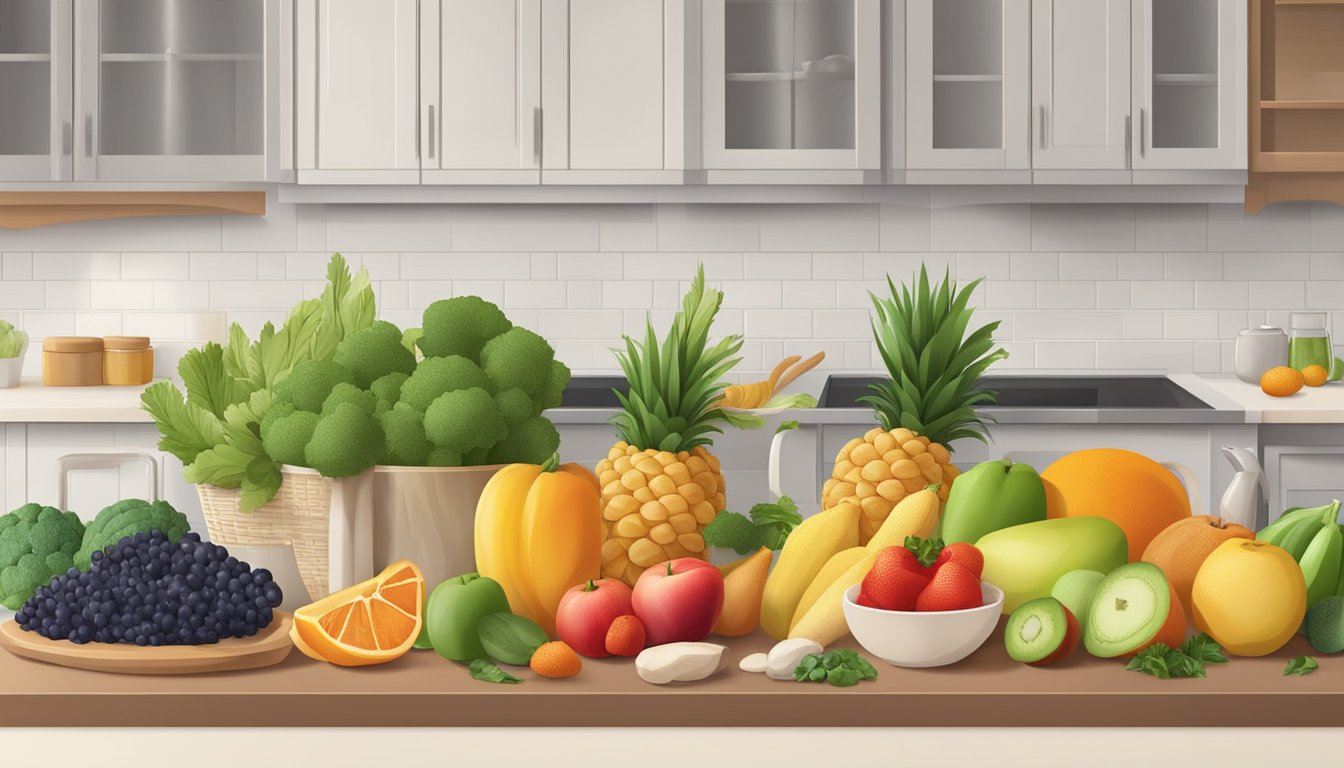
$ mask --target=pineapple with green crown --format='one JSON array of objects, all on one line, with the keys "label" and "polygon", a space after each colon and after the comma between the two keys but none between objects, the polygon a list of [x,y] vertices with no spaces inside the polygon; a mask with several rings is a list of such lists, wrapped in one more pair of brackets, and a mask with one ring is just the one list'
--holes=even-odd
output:
[{"label": "pineapple with green crown", "polygon": [[889,298],[872,295],[875,313],[871,326],[890,379],[871,385],[873,393],[859,400],[872,407],[880,425],[848,443],[838,452],[831,477],[823,485],[822,506],[827,510],[846,500],[860,507],[860,544],[866,543],[905,496],[937,483],[939,497],[944,503],[959,470],[952,464],[948,444],[962,438],[987,439],[987,428],[976,407],[995,404],[997,393],[979,387],[980,376],[995,362],[1007,357],[1007,351],[994,348],[993,334],[1000,323],[992,322],[966,335],[973,310],[968,304],[979,278],[957,290],[948,276],[933,286],[922,266],[915,285],[897,287],[888,276]]},{"label": "pineapple with green crown", "polygon": [[625,349],[615,351],[628,382],[628,394],[618,393],[623,411],[613,419],[618,439],[596,469],[601,487],[604,542],[601,552],[602,577],[619,579],[632,586],[646,568],[680,557],[709,557],[701,531],[725,508],[725,482],[718,459],[708,451],[725,415],[716,405],[727,382],[721,379],[739,360],[741,336],[727,336],[710,347],[709,331],[724,296],[721,291],[706,288],[702,265],[661,345],[650,322],[642,344],[625,336]]}]

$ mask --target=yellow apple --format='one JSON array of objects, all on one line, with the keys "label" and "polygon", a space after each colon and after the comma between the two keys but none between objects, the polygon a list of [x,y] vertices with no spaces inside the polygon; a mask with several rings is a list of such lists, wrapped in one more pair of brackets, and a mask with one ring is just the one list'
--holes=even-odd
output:
[{"label": "yellow apple", "polygon": [[1279,547],[1258,540],[1230,539],[1219,545],[1205,560],[1195,577],[1192,589],[1193,618],[1197,627],[1208,634],[1228,652],[1240,656],[1263,656],[1278,650],[1293,636],[1301,624],[1306,610],[1306,586],[1302,572],[1290,554]]}]

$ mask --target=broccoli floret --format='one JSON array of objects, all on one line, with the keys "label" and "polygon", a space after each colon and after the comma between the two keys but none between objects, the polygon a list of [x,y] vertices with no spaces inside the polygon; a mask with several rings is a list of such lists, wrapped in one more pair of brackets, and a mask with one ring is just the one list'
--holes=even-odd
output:
[{"label": "broccoli floret", "polygon": [[417,342],[425,357],[443,357],[458,355],[473,360],[478,360],[482,347],[486,342],[510,329],[512,324],[497,306],[476,296],[462,296],[432,302],[423,314],[423,334]]},{"label": "broccoli floret", "polygon": [[354,374],[343,366],[328,360],[313,360],[299,364],[282,380],[275,385],[274,392],[273,408],[280,403],[291,403],[299,410],[319,413],[325,400],[338,383],[355,384]]},{"label": "broccoli floret", "polygon": [[353,403],[340,403],[328,414],[320,417],[305,451],[308,466],[319,471],[324,477],[341,477],[357,475],[375,464],[383,452],[385,441],[382,427],[376,417]]},{"label": "broccoli floret", "polygon": [[715,516],[702,532],[705,542],[711,546],[735,550],[739,554],[745,554],[761,547],[761,531],[752,520],[741,514],[724,510]]},{"label": "broccoli floret", "polygon": [[487,391],[479,387],[448,392],[436,398],[425,412],[425,431],[428,438],[438,447],[449,448],[465,454],[475,449],[488,448],[502,440],[509,433],[503,415]]},{"label": "broccoli floret", "polygon": [[462,454],[451,449],[445,448],[435,448],[428,455],[425,465],[432,467],[456,467],[465,465]]},{"label": "broccoli floret", "polygon": [[337,406],[343,403],[351,403],[367,414],[372,415],[375,411],[377,400],[376,396],[371,392],[365,391],[355,385],[342,382],[335,386],[322,404],[321,415],[326,416],[333,412]]},{"label": "broccoli floret", "polygon": [[381,462],[386,465],[405,466],[425,466],[434,447],[425,435],[424,415],[407,404],[401,403],[391,409],[380,414],[379,419],[385,435],[385,445]]},{"label": "broccoli floret", "polygon": [[564,391],[571,379],[571,372],[569,367],[557,360],[551,362],[551,370],[546,389],[535,398],[538,406],[538,412],[562,406]]},{"label": "broccoli floret", "polygon": [[395,372],[383,376],[377,379],[371,384],[369,389],[374,394],[378,401],[376,412],[381,413],[392,408],[400,400],[400,391],[405,381],[410,378],[406,373]]},{"label": "broccoli floret", "polygon": [[74,564],[82,570],[89,570],[92,554],[116,544],[124,537],[156,530],[163,532],[170,542],[175,543],[189,530],[189,524],[185,516],[165,501],[150,502],[140,499],[124,499],[101,510],[85,531],[81,545],[74,557]]},{"label": "broccoli floret", "polygon": [[462,463],[463,466],[483,466],[489,464],[489,455],[490,447],[481,447],[463,454]]},{"label": "broccoli floret", "polygon": [[298,410],[293,403],[288,402],[278,403],[273,401],[270,407],[263,416],[259,424],[260,431],[264,434],[275,422],[284,417],[294,413]]},{"label": "broccoli floret", "polygon": [[367,389],[377,379],[390,373],[398,372],[410,375],[416,368],[415,354],[401,344],[402,334],[394,325],[379,320],[368,328],[357,330],[347,336],[338,344],[333,357],[333,362],[348,368],[354,376],[354,383],[362,389]]},{"label": "broccoli floret", "polygon": [[420,362],[415,371],[402,385],[399,402],[405,402],[420,411],[426,411],[435,399],[448,392],[476,388],[482,389],[489,393],[494,391],[494,385],[482,370],[472,361],[460,356],[428,358]]},{"label": "broccoli floret", "polygon": [[481,367],[498,388],[519,387],[533,397],[547,390],[551,375],[551,364],[554,359],[554,350],[546,340],[534,332],[521,327],[515,327],[486,342],[480,353]]},{"label": "broccoli floret", "polygon": [[39,587],[49,582],[53,576],[66,572],[73,564],[72,556],[79,550],[84,534],[84,526],[76,514],[30,503],[0,517],[0,604],[17,611]]},{"label": "broccoli floret", "polygon": [[506,423],[511,428],[525,421],[535,415],[532,399],[520,389],[515,387],[501,391],[495,394],[494,399],[503,416]]},{"label": "broccoli floret", "polygon": [[488,458],[488,464],[507,464],[514,463],[541,464],[558,450],[560,442],[559,433],[551,422],[543,417],[535,416],[510,429],[508,435],[491,449]]},{"label": "broccoli floret", "polygon": [[307,466],[306,447],[312,437],[320,417],[314,413],[303,411],[293,411],[288,415],[273,421],[268,425],[263,421],[262,432],[262,441],[265,452],[273,461],[296,466]]}]

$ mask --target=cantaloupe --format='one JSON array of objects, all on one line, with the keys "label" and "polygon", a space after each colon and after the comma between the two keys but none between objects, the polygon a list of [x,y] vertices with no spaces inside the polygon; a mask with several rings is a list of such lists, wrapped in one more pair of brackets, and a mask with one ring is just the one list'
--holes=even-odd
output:
[{"label": "cantaloupe", "polygon": [[1174,474],[1157,462],[1136,452],[1118,449],[1087,449],[1068,454],[1047,467],[1041,474],[1046,490],[1048,518],[1091,516],[1105,518],[1117,524],[1125,533],[1131,562],[1140,560],[1149,543],[1168,526],[1191,516],[1190,503],[1185,489]]}]

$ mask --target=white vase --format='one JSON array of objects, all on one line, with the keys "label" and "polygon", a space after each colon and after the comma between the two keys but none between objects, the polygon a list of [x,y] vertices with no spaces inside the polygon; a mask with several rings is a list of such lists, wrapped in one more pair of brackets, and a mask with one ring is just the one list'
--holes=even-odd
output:
[{"label": "white vase", "polygon": [[19,386],[24,363],[24,358],[22,352],[18,357],[12,358],[0,358],[0,388],[15,388]]}]

